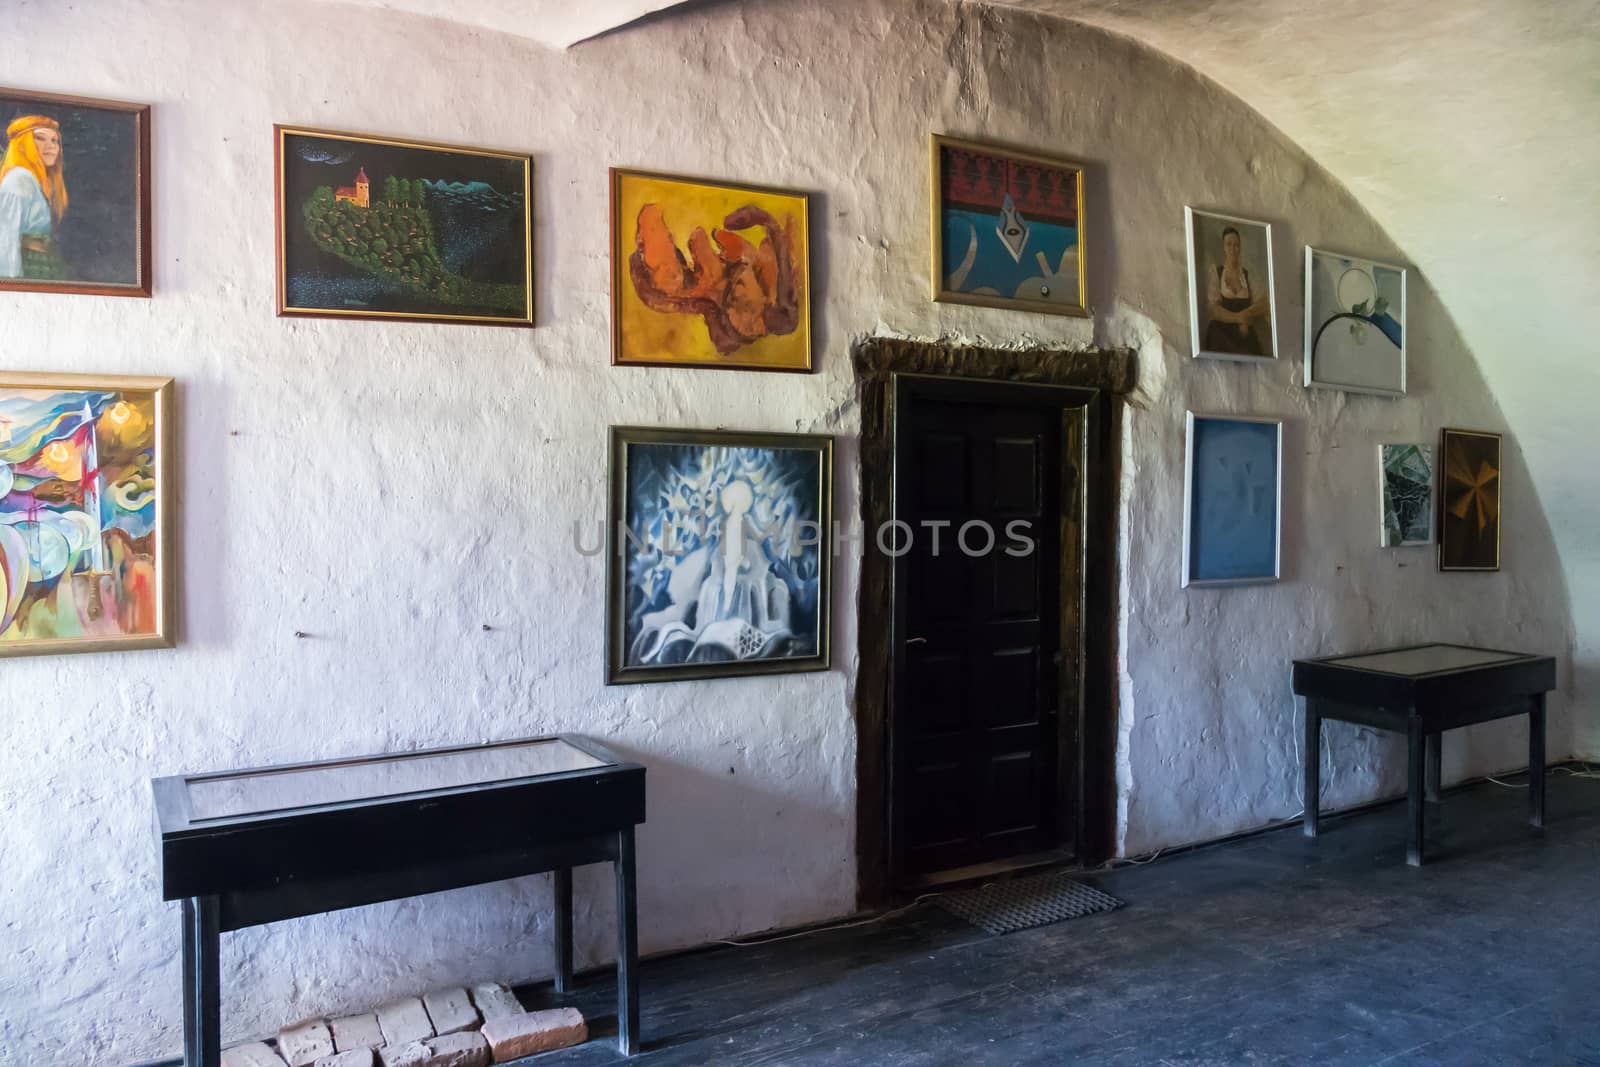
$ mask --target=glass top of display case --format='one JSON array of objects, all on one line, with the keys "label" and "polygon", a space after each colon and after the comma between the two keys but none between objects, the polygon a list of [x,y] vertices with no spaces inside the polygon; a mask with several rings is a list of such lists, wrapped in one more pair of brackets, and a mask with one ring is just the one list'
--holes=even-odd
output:
[{"label": "glass top of display case", "polygon": [[1513,660],[1528,658],[1526,654],[1445,644],[1432,644],[1408,648],[1383,651],[1323,660],[1328,664],[1392,674],[1412,676],[1476,667]]},{"label": "glass top of display case", "polygon": [[184,777],[191,823],[224,820],[311,807],[355,803],[413,794],[459,789],[613,766],[611,762],[562,737],[552,737],[484,745]]}]

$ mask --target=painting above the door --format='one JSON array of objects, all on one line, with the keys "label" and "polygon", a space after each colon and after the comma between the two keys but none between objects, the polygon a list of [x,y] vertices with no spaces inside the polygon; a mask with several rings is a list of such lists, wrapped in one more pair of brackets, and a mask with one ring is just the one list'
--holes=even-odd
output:
[{"label": "painting above the door", "polygon": [[1232,416],[1201,415],[1188,413],[1185,487],[1183,583],[1184,587],[1277,581],[1280,571],[1282,424],[1280,420]]},{"label": "painting above the door", "polygon": [[1440,466],[1443,486],[1439,524],[1439,569],[1443,571],[1497,571],[1501,564],[1501,500],[1502,436],[1496,433],[1450,429],[1442,431]]},{"label": "painting above the door", "polygon": [[1382,444],[1380,448],[1381,508],[1381,543],[1383,547],[1427,545],[1433,541],[1434,511],[1434,447],[1426,444]]},{"label": "painting above the door", "polygon": [[1321,251],[1307,246],[1305,268],[1305,343],[1304,385],[1397,396],[1406,393],[1406,269],[1370,260]]},{"label": "painting above the door", "polygon": [[1278,358],[1271,226],[1266,223],[1185,208],[1193,356],[1246,361]]},{"label": "painting above the door", "polygon": [[0,289],[138,296],[150,296],[149,106],[0,88]]},{"label": "painting above the door", "polygon": [[613,427],[610,441],[607,684],[649,682],[828,669],[829,663],[832,439],[815,435]]},{"label": "painting above the door", "polygon": [[531,159],[526,155],[280,126],[276,134],[278,238],[278,314],[522,326],[532,326]]},{"label": "painting above the door", "polygon": [[172,381],[161,378],[26,374],[0,374],[0,657],[171,646],[173,631],[173,575],[170,552],[172,520],[168,449]]},{"label": "painting above the door", "polygon": [[1069,161],[932,135],[930,142],[932,289],[933,300],[1057,314],[1087,316],[1084,246],[1082,230],[1084,200],[1082,167]]},{"label": "painting above the door", "polygon": [[613,364],[809,372],[812,366],[808,220],[809,198],[803,193],[686,179],[614,168],[612,172],[612,246]]}]

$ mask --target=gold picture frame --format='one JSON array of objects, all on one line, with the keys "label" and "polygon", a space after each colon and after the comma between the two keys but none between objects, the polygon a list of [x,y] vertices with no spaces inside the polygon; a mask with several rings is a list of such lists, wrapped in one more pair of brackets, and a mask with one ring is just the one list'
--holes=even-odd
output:
[{"label": "gold picture frame", "polygon": [[0,657],[173,648],[177,630],[176,468],[174,461],[174,381],[168,377],[0,372],[0,573]]},{"label": "gold picture frame", "polygon": [[[534,326],[532,156],[523,153],[300,126],[277,124],[274,128],[276,307],[279,317],[315,317],[523,327]],[[425,205],[445,195],[481,206],[480,216],[506,214],[500,240],[488,242],[495,254],[481,252],[471,279],[449,264],[433,238],[434,215]],[[327,220],[339,213],[354,216],[356,245],[345,251],[336,227],[328,226],[326,242],[311,226],[317,200]],[[374,199],[366,169],[370,163],[380,175],[378,199]],[[337,302],[307,298],[321,291],[342,294]],[[404,184],[406,194],[391,196],[391,181]],[[520,255],[521,264],[501,262],[513,252]],[[390,247],[398,232],[405,245]],[[332,184],[349,179],[349,188]]]},{"label": "gold picture frame", "polygon": [[[613,167],[610,171],[610,222],[612,365],[810,373],[813,369],[809,210],[811,194],[796,190]],[[700,260],[718,254],[728,263],[744,263],[727,246],[742,243],[758,260],[770,250],[773,263],[787,263],[770,287],[756,268],[744,276],[759,282],[763,308],[759,318],[747,311],[743,319],[725,313],[729,303],[698,292],[675,293],[641,285],[655,279],[649,255],[662,257],[656,267],[702,283],[708,274]],[[648,236],[644,211],[655,207]],[[733,238],[724,242],[723,231],[731,231]]]},{"label": "gold picture frame", "polygon": [[[1084,167],[1076,161],[930,133],[929,152],[931,294],[934,301],[1088,318]],[[958,267],[948,260],[946,247],[947,212],[960,212],[969,228],[969,243]],[[980,180],[945,179],[949,166],[970,163],[969,173],[985,176]],[[1032,287],[1041,290],[1041,297],[1004,296],[990,282],[1002,282],[1018,293]],[[1004,166],[1003,192],[987,176],[995,162]],[[1071,175],[1070,201],[1060,188],[1063,174]],[[1075,297],[1075,301],[1054,298],[1058,289]],[[1015,269],[1008,270],[1002,256],[1010,253]],[[1076,277],[1069,279],[1064,271],[1071,260]],[[989,248],[990,236],[1001,247]],[[978,281],[971,281],[974,269],[979,270]],[[1038,275],[1026,273],[1037,266]]]}]

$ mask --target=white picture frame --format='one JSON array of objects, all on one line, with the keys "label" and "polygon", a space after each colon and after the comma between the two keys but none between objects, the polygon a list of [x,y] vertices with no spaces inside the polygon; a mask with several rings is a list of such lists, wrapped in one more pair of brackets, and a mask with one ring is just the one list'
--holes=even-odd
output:
[{"label": "white picture frame", "polygon": [[[1280,352],[1278,332],[1272,230],[1271,223],[1184,206],[1192,357],[1252,363],[1278,359]],[[1249,353],[1250,342],[1234,339],[1226,324],[1211,317],[1209,303],[1202,295],[1209,292],[1211,270],[1220,268],[1229,231],[1239,236],[1240,254],[1250,298],[1255,296],[1254,284],[1250,279],[1250,265],[1255,265],[1259,279],[1264,264],[1267,303],[1265,329],[1258,325],[1249,332],[1254,346],[1265,344],[1265,352]]]},{"label": "white picture frame", "polygon": [[[1186,419],[1182,588],[1272,583],[1280,580],[1282,548],[1283,422],[1281,418],[1189,412]],[[1233,490],[1245,493],[1245,499],[1229,501],[1205,491],[1201,483],[1207,464],[1220,458],[1211,430],[1229,430],[1229,424],[1236,428],[1270,427],[1270,432],[1242,434],[1237,442],[1222,442],[1223,448],[1236,453],[1270,442],[1273,469],[1269,480],[1263,479],[1259,471],[1239,479],[1234,471],[1228,471]],[[1233,558],[1219,543],[1218,518],[1238,515],[1240,508],[1253,511],[1271,499],[1270,535],[1265,533],[1262,519],[1253,519],[1252,541],[1258,542]]]},{"label": "white picture frame", "polygon": [[[1374,395],[1405,396],[1407,391],[1407,267],[1306,246],[1304,269],[1304,385],[1308,388],[1327,388]],[[1391,314],[1398,304],[1398,316]]]},{"label": "white picture frame", "polygon": [[[1435,445],[1419,442],[1385,442],[1378,445],[1378,494],[1379,544],[1382,549],[1429,546],[1435,543],[1436,507],[1438,496],[1437,464]],[[1396,505],[1396,524],[1391,528],[1390,519],[1391,502],[1395,489],[1409,483],[1413,486],[1418,484],[1419,463],[1421,472],[1427,476],[1419,481],[1423,489],[1420,512],[1414,507],[1408,512]],[[1419,521],[1412,521],[1408,537],[1407,524],[1399,520],[1410,513],[1416,513]],[[1415,536],[1418,525],[1426,528],[1425,536]],[[1391,464],[1397,467],[1391,479]]]}]

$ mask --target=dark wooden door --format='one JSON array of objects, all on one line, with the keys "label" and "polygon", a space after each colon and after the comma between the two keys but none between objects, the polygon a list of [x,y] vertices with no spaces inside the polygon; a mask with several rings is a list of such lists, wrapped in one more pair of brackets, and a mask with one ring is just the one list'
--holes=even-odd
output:
[{"label": "dark wooden door", "polygon": [[909,525],[911,546],[896,564],[896,637],[899,644],[891,729],[894,760],[891,804],[901,874],[913,875],[1015,856],[1061,845],[1062,758],[1060,729],[1062,407],[964,400],[907,392],[896,412],[895,518]]}]

